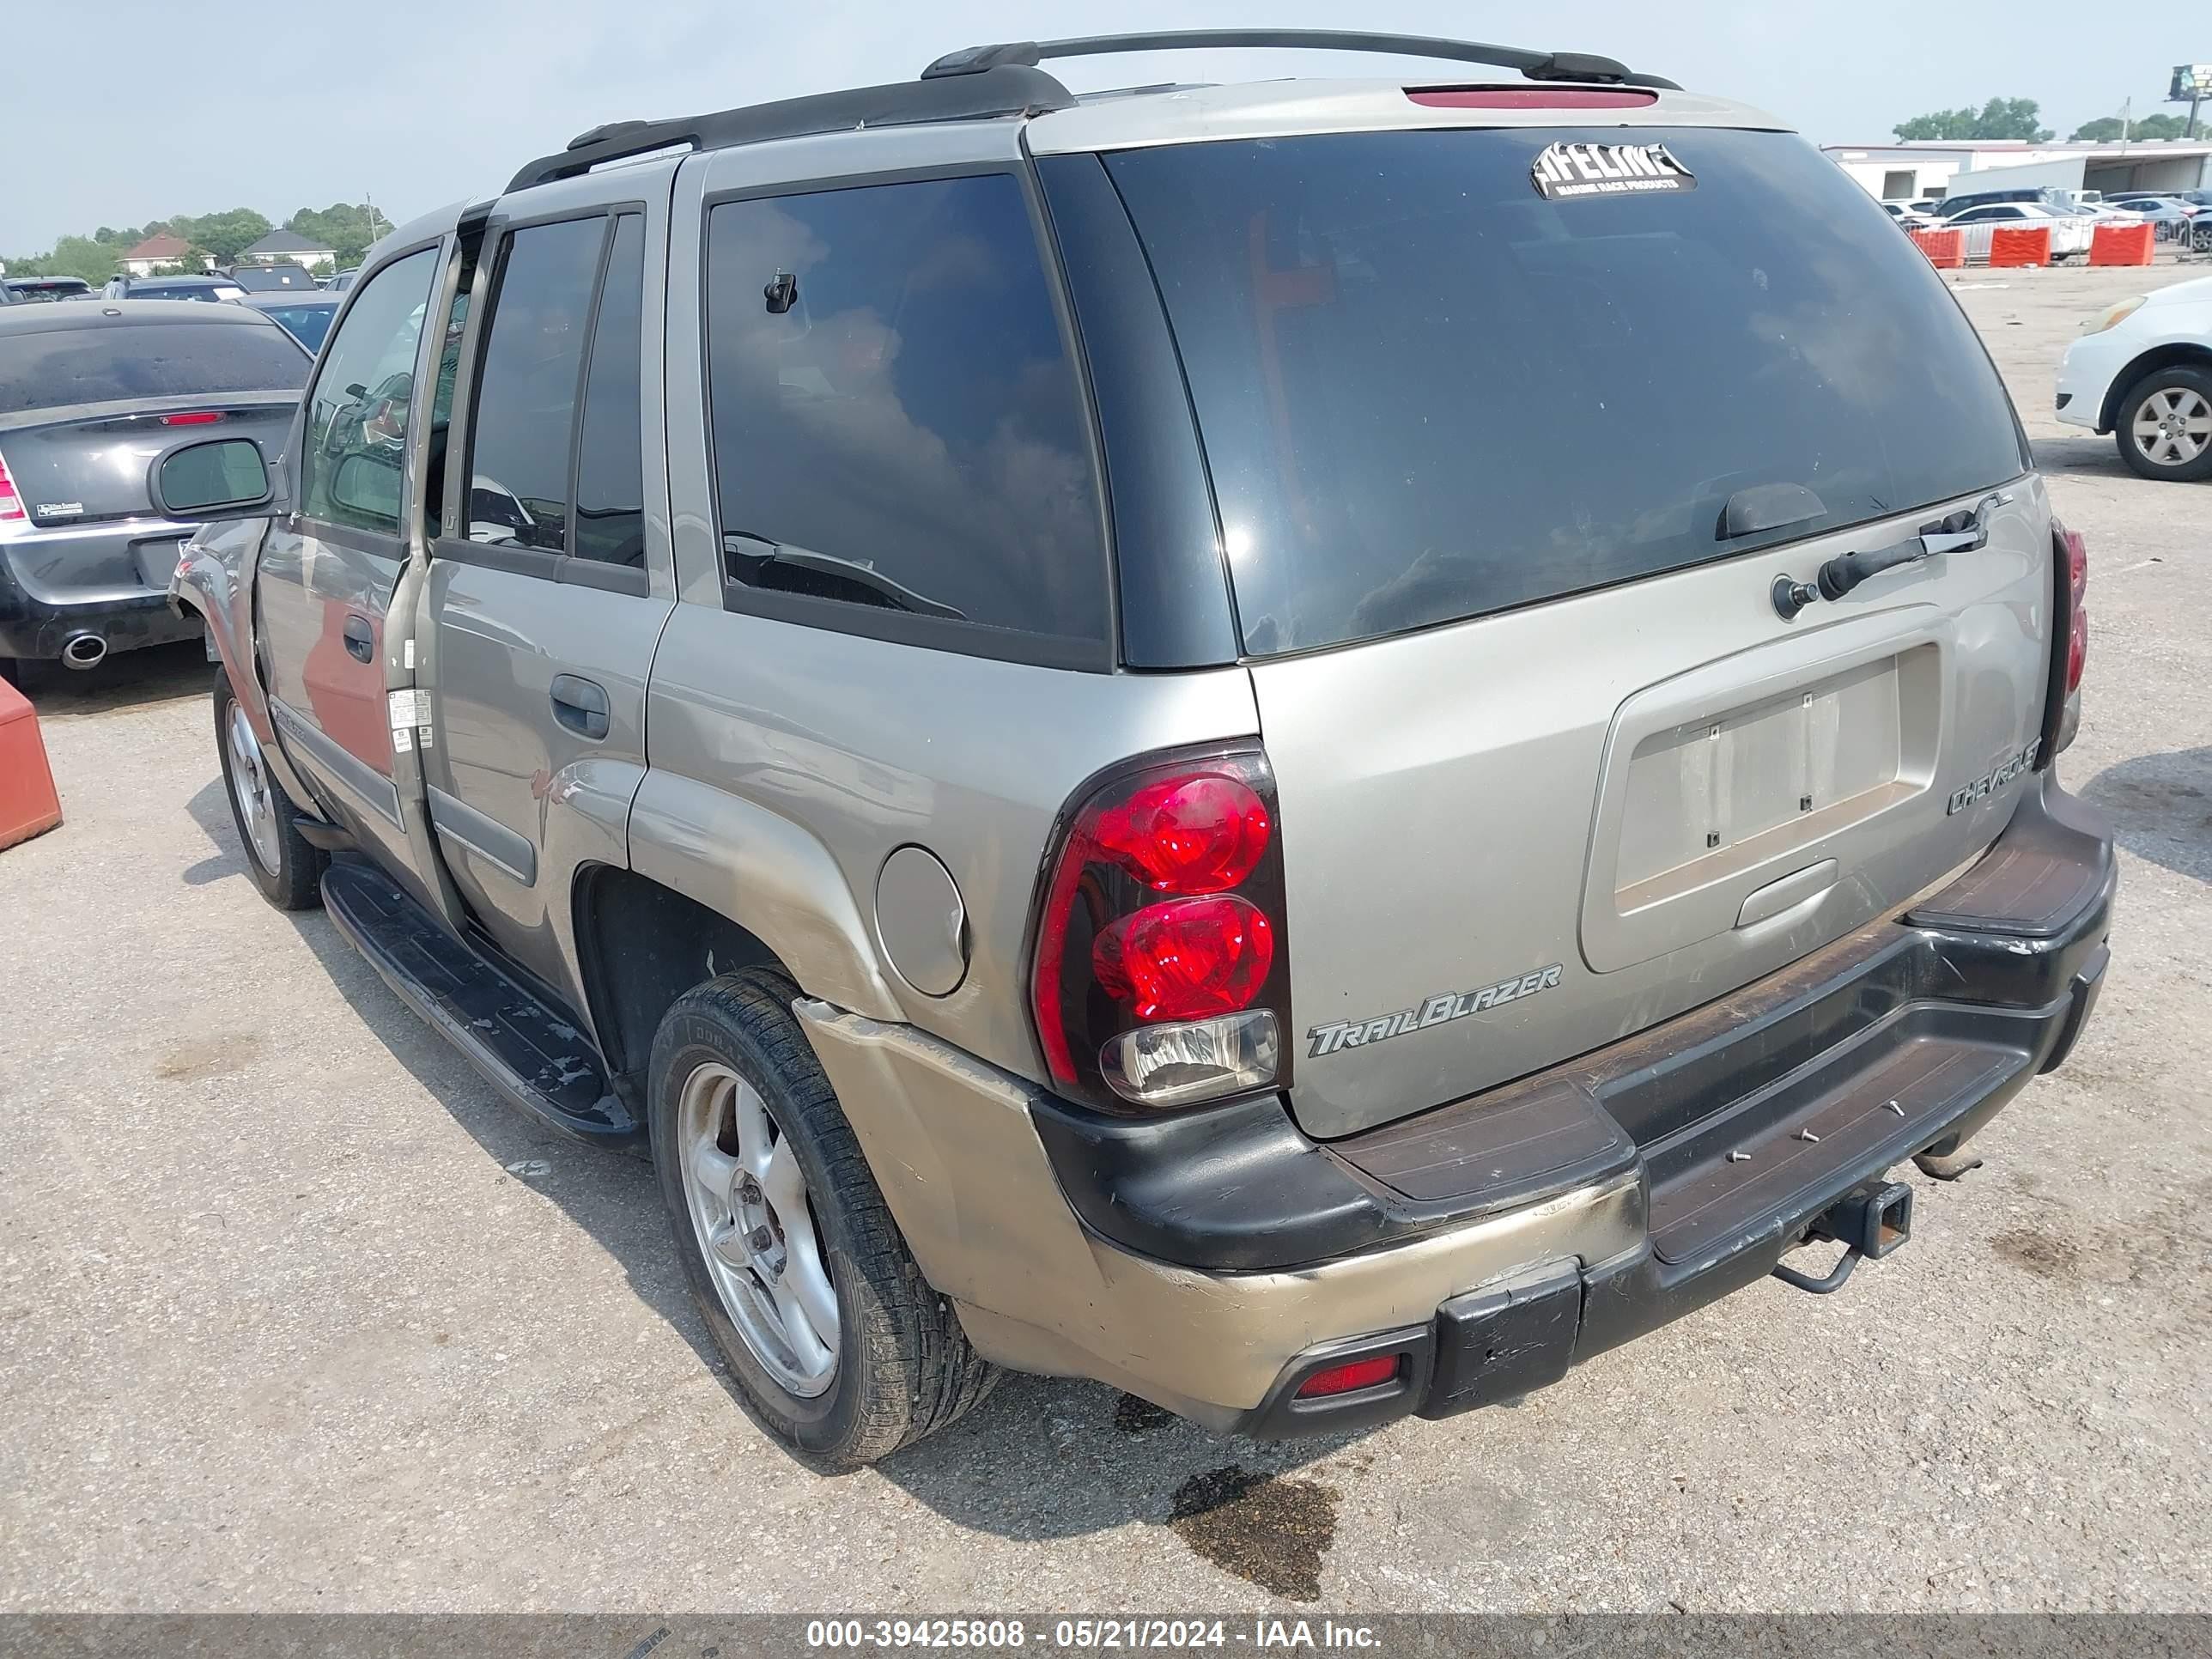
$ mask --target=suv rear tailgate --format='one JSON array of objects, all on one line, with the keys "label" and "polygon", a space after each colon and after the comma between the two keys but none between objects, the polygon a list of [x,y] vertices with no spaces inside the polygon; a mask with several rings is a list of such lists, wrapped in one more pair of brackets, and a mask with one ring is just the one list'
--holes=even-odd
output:
[{"label": "suv rear tailgate", "polygon": [[1990,546],[1885,577],[1791,627],[1774,616],[1766,590],[1784,571],[1802,580],[1832,554],[1909,534],[1911,520],[1354,649],[1253,665],[1263,732],[1276,774],[1285,848],[1296,1066],[1292,1107],[1309,1133],[1338,1135],[1448,1101],[1607,1043],[1737,988],[1907,901],[1996,837],[2018,796],[2001,786],[1953,812],[1950,797],[2035,742],[2040,714],[2049,607],[2047,510],[2032,478],[1992,517]]}]

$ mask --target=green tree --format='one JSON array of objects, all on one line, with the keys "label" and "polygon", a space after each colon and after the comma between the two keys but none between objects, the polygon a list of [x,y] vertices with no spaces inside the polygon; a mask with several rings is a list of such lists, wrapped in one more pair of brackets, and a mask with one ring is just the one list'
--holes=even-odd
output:
[{"label": "green tree", "polygon": [[167,228],[215,257],[220,264],[231,265],[246,248],[267,234],[272,227],[266,216],[249,208],[237,208],[226,211],[190,218],[173,217]]},{"label": "green tree", "polygon": [[[2125,135],[2131,140],[2161,140],[2183,137],[2186,124],[2182,118],[2160,112],[2128,122]],[[2105,117],[2086,123],[2071,135],[2071,141],[2108,143],[2123,137],[2123,123],[2118,117]]]},{"label": "green tree", "polygon": [[1992,98],[1978,111],[1970,106],[1923,114],[1893,127],[1899,140],[2024,140],[2038,143],[2050,141],[2056,134],[2039,125],[2039,105],[2035,100]]},{"label": "green tree", "polygon": [[339,268],[359,264],[369,245],[392,228],[391,220],[367,204],[337,203],[324,210],[300,209],[285,222],[285,228],[333,251]]},{"label": "green tree", "polygon": [[59,238],[51,252],[6,261],[11,275],[74,276],[98,286],[116,272],[118,248],[82,235]]}]

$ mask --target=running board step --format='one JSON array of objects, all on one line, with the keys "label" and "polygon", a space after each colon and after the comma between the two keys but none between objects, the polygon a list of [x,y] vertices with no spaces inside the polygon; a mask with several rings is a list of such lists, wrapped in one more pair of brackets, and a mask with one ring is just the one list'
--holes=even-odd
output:
[{"label": "running board step", "polygon": [[456,1047],[513,1103],[551,1127],[594,1144],[620,1146],[640,1139],[643,1128],[608,1088],[603,1062],[586,1034],[491,957],[449,933],[395,884],[366,862],[333,860],[321,884],[325,908],[337,928],[398,995]]}]

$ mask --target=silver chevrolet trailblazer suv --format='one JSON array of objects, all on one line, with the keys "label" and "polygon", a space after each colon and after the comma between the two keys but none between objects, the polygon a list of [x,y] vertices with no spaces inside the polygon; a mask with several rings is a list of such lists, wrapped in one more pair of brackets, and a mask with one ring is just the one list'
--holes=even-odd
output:
[{"label": "silver chevrolet trailblazer suv", "polygon": [[[214,726],[252,876],[280,906],[320,904],[395,989],[521,1109],[590,1141],[648,1147],[698,1304],[760,1419],[827,1465],[874,1460],[957,1419],[1006,1368],[1103,1379],[1218,1430],[1281,1435],[1457,1412],[1552,1382],[1572,1364],[1771,1273],[1819,1291],[1907,1239],[1913,1191],[1892,1172],[1961,1173],[1970,1136],[2074,1044],[2101,982],[2116,875],[2107,831],[2057,785],[2086,646],[2081,544],[2057,523],[1998,375],[1939,278],[1855,185],[1769,117],[1593,57],[1394,37],[1230,32],[1002,45],[953,53],[915,82],[589,132],[489,198],[419,220],[379,246],[340,313],[283,445],[204,428],[150,463],[157,502],[201,520],[173,585],[220,653]],[[1326,47],[1443,61],[1444,75],[1068,94],[1042,59],[1216,46]]]}]

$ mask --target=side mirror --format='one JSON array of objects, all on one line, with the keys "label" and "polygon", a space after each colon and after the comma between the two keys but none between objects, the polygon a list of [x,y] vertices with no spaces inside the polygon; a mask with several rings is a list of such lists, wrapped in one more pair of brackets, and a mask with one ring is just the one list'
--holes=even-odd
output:
[{"label": "side mirror", "polygon": [[270,469],[257,441],[244,437],[198,441],[179,446],[159,456],[149,468],[149,489],[153,506],[166,518],[187,520],[246,514],[271,505],[276,493]]}]

